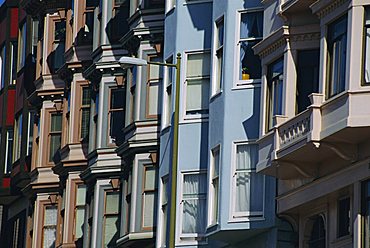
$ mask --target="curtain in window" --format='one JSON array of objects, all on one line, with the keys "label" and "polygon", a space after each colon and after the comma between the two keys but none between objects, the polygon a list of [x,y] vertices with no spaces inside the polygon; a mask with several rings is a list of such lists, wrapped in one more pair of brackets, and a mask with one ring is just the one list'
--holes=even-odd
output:
[{"label": "curtain in window", "polygon": [[263,176],[255,173],[255,167],[257,160],[257,145],[237,145],[236,170],[235,174],[236,180],[236,188],[235,211],[238,212],[247,212],[262,211],[263,206],[263,185],[264,181]]},{"label": "curtain in window", "polygon": [[57,207],[51,206],[53,207],[47,207],[45,208],[44,219],[44,228],[43,243],[43,247],[46,248],[50,248],[55,247],[56,234],[57,214]]},{"label": "curtain in window", "polygon": [[263,35],[263,14],[260,10],[260,12],[255,12],[245,13],[241,15],[240,32],[240,38],[252,38],[262,37]]},{"label": "curtain in window", "polygon": [[209,79],[200,79],[198,80],[188,80],[187,85],[186,110],[189,112],[198,112],[202,110],[206,110],[208,109],[209,99]]},{"label": "curtain in window", "polygon": [[206,174],[195,174],[193,175],[184,175],[183,194],[183,216],[182,233],[205,233],[206,208]]}]

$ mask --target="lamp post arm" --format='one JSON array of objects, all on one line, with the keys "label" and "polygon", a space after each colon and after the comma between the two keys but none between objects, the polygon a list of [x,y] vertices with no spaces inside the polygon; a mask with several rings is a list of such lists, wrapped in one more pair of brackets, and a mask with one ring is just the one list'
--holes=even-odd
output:
[{"label": "lamp post arm", "polygon": [[166,63],[158,62],[147,61],[147,64],[158,65],[160,66],[173,67],[177,68],[177,64]]}]

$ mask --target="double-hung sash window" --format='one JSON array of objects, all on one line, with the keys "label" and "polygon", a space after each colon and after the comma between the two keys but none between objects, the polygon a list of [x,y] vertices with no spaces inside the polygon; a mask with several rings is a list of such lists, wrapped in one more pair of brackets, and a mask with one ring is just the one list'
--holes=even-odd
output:
[{"label": "double-hung sash window", "polygon": [[366,85],[370,85],[370,6],[366,6],[365,11],[365,23],[364,32],[365,38],[364,36],[365,43],[365,47],[364,66],[364,81]]},{"label": "double-hung sash window", "polygon": [[20,114],[15,120],[15,124],[14,143],[14,153],[13,162],[19,159],[21,155],[21,150],[22,132],[22,127],[23,121],[22,114]]},{"label": "double-hung sash window", "polygon": [[86,44],[91,45],[93,40],[94,24],[94,9],[95,9],[97,5],[97,1],[95,0],[86,0],[86,3],[84,11],[84,25],[83,40],[82,38],[83,44]]},{"label": "double-hung sash window", "polygon": [[56,156],[58,152],[61,147],[61,143],[62,125],[62,113],[60,112],[52,112],[50,116],[50,121],[49,142],[49,154],[48,163],[52,162],[54,157]]},{"label": "double-hung sash window", "polygon": [[1,46],[0,51],[0,72],[1,88],[2,90],[5,86],[5,81],[6,63],[6,48],[5,43]]},{"label": "double-hung sash window", "polygon": [[75,240],[82,238],[83,234],[83,229],[85,212],[86,198],[86,185],[81,184],[77,186],[76,199],[75,208],[75,212],[74,239]]},{"label": "double-hung sash window", "polygon": [[196,173],[192,174],[184,174],[183,178],[182,209],[182,223],[181,232],[184,237],[188,236],[192,237],[201,235],[205,233],[207,212],[206,206],[207,192],[207,182],[206,173]]},{"label": "double-hung sash window", "polygon": [[27,22],[24,22],[21,26],[19,30],[19,51],[19,58],[18,66],[19,64],[18,70],[20,70],[25,64],[26,59],[26,55],[27,37],[26,38],[27,32]]},{"label": "double-hung sash window", "polygon": [[108,112],[109,118],[109,135],[112,143],[114,139],[115,142],[119,141],[123,136],[124,119],[125,115],[124,111],[125,103],[125,88],[121,87],[119,88],[114,88],[110,90],[110,104]]},{"label": "double-hung sash window", "polygon": [[[152,118],[157,116],[158,114],[160,103],[159,90],[161,79],[161,67],[157,65],[149,65],[148,70],[147,91],[146,115],[147,118]],[[153,62],[161,62],[162,58],[155,56],[149,56],[148,59]]]},{"label": "double-hung sash window", "polygon": [[341,92],[345,90],[346,65],[347,37],[347,16],[345,16],[332,23],[328,27],[328,36],[327,40],[328,48],[328,76],[327,97],[329,98],[336,95]]},{"label": "double-hung sash window", "polygon": [[236,144],[236,161],[234,175],[234,185],[235,189],[234,193],[234,211],[233,218],[248,217],[258,217],[263,216],[264,180],[264,176],[256,173],[256,164],[258,160],[257,156],[258,152],[258,148],[256,144]]},{"label": "double-hung sash window", "polygon": [[210,224],[216,224],[218,220],[218,212],[219,206],[218,208],[219,190],[220,186],[219,183],[220,157],[220,146],[217,146],[217,147],[211,150],[211,217]]},{"label": "double-hung sash window", "polygon": [[114,246],[118,235],[119,219],[119,191],[105,191],[105,203],[103,221],[104,228],[103,235],[103,247],[109,247]]},{"label": "double-hung sash window", "polygon": [[27,153],[26,155],[28,156],[32,154],[33,139],[34,133],[35,114],[35,112],[34,111],[30,111],[28,114],[27,132]]},{"label": "double-hung sash window", "polygon": [[145,230],[150,230],[153,228],[155,217],[155,212],[156,192],[156,187],[157,183],[156,182],[156,169],[153,165],[149,165],[144,167],[144,175],[143,179],[144,179],[142,194],[142,200],[143,204],[142,211],[143,211],[142,218],[142,229]]},{"label": "double-hung sash window", "polygon": [[340,199],[338,202],[337,209],[337,219],[338,223],[337,224],[338,228],[337,233],[337,237],[342,237],[350,234],[350,230],[351,224],[350,226],[351,220],[351,202],[349,197],[345,197],[347,198]]},{"label": "double-hung sash window", "polygon": [[283,107],[283,69],[283,57],[268,66],[267,85],[267,129],[270,130],[274,125],[273,121],[273,117],[277,115],[282,115]]},{"label": "double-hung sash window", "polygon": [[57,222],[57,206],[53,206],[49,205],[51,206],[46,206],[45,205],[44,210],[43,233],[42,240],[43,247],[46,248],[55,247],[56,238]]},{"label": "double-hung sash window", "polygon": [[13,151],[13,147],[14,129],[12,128],[10,129],[8,129],[6,133],[6,143],[5,156],[5,160],[4,173],[6,174],[11,172],[12,165]]},{"label": "double-hung sash window", "polygon": [[10,58],[11,59],[10,66],[10,84],[14,84],[16,83],[17,75],[17,68],[18,50],[18,43],[16,40],[10,42],[10,53],[11,51]]},{"label": "double-hung sash window", "polygon": [[223,65],[224,35],[224,20],[223,18],[217,22],[216,25],[215,49],[216,62],[215,69],[215,81],[213,90],[213,94],[215,94],[221,91],[222,84],[223,70]]},{"label": "double-hung sash window", "polygon": [[255,55],[252,47],[262,40],[263,36],[263,11],[251,11],[249,12],[241,13],[240,32],[238,44],[239,56],[239,80],[261,79],[261,62],[258,55]]},{"label": "double-hung sash window", "polygon": [[87,86],[83,87],[82,88],[82,92],[80,112],[81,123],[80,130],[80,139],[83,140],[87,139],[89,136],[89,131],[90,111],[90,106],[91,98],[90,94],[91,92],[89,87]]},{"label": "double-hung sash window", "polygon": [[161,204],[162,218],[162,222],[161,237],[160,235],[161,241],[160,243],[162,248],[166,246],[166,241],[167,225],[168,205],[168,195],[169,191],[168,188],[169,186],[168,181],[169,183],[168,177],[164,177],[163,179],[162,177],[162,189]]},{"label": "double-hung sash window", "polygon": [[208,114],[209,96],[210,67],[210,52],[202,52],[200,53],[187,54],[186,84],[186,115],[195,115]]},{"label": "double-hung sash window", "polygon": [[54,73],[64,64],[65,60],[64,54],[65,52],[65,48],[66,28],[66,21],[64,20],[60,20],[55,22],[54,30],[53,51],[52,56],[53,60],[53,64],[51,72]]},{"label": "double-hung sash window", "polygon": [[[164,69],[165,75],[164,79],[165,83],[165,93],[164,104],[165,102],[164,109],[165,109],[163,117],[164,119],[164,127],[168,127],[171,123],[172,109],[172,102],[173,74],[173,70],[175,70],[171,67],[165,67]],[[166,60],[166,63],[172,64],[173,62],[173,57],[171,56],[170,58]]]}]

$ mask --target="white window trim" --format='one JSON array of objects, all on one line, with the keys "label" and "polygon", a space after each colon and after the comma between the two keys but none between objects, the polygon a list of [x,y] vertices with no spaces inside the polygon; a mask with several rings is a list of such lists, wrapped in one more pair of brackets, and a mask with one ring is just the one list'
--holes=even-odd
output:
[{"label": "white window trim", "polygon": [[[183,80],[181,84],[182,84],[182,88],[183,94],[179,94],[182,95],[182,115],[181,122],[188,122],[192,123],[194,122],[198,122],[201,120],[207,120],[208,122],[208,118],[209,114],[201,114],[187,115],[186,113],[186,109],[187,89],[187,79],[186,74],[188,58],[188,55],[195,54],[202,54],[209,53],[211,57],[211,49],[206,49],[204,50],[196,50],[186,51],[184,54],[184,65],[181,70],[182,72]],[[204,78],[208,78],[209,80],[209,84],[211,84],[211,75],[207,76],[209,77],[201,77]],[[210,66],[210,75],[211,73],[211,64]],[[209,85],[209,89],[211,90],[211,85]],[[209,112],[209,107],[208,110]]]},{"label": "white window trim", "polygon": [[[164,216],[162,208],[163,204],[164,193],[164,185],[165,187],[164,181],[167,181],[168,186],[169,184],[169,174],[167,174],[163,176],[158,180],[160,181],[158,191],[160,192],[158,196],[159,208],[158,206],[157,231],[158,236],[157,241],[157,247],[163,248],[161,247],[167,247],[164,245],[165,246],[162,245],[163,241],[163,236],[162,238],[163,232],[162,234],[165,225],[167,224],[163,221],[165,216]],[[169,198],[167,200],[167,212],[169,209],[169,203],[170,205]],[[167,192],[168,195],[171,192]],[[166,238],[167,236],[167,232],[165,236]],[[168,229],[169,228],[165,229],[168,230]]]},{"label": "white window trim", "polygon": [[[177,215],[179,218],[179,227],[176,232],[178,237],[177,242],[181,244],[192,245],[205,244],[207,243],[206,238],[206,232],[203,234],[183,234],[182,232],[183,214],[183,189],[184,177],[185,175],[198,174],[207,174],[207,170],[203,169],[198,170],[181,171],[180,179],[178,183],[178,191],[180,194],[178,209],[179,210]],[[206,199],[206,203],[207,205],[207,201]],[[207,195],[206,198],[207,200]]]},{"label": "white window trim", "polygon": [[236,201],[235,193],[236,189],[236,179],[235,175],[236,171],[237,153],[236,155],[238,145],[257,145],[256,140],[250,140],[248,141],[234,141],[232,144],[232,158],[231,165],[232,171],[230,180],[231,184],[230,201],[231,204],[229,216],[229,222],[235,222],[256,221],[260,221],[265,219],[264,214],[265,210],[266,182],[266,178],[264,175],[263,191],[262,189],[263,195],[262,211],[254,212],[234,212]]},{"label": "white window trim", "polygon": [[214,1],[212,0],[192,0],[188,1],[190,0],[184,0],[186,1],[182,4],[185,6],[186,5],[197,4],[206,3],[210,3]]},{"label": "white window trim", "polygon": [[[234,52],[235,56],[234,65],[238,65],[234,67],[234,84],[233,89],[242,89],[251,88],[251,85],[256,84],[261,84],[262,79],[257,79],[241,80],[240,77],[239,67],[240,63],[240,32],[241,15],[245,13],[262,12],[264,11],[264,9],[260,7],[256,7],[258,8],[252,8],[245,10],[237,10],[236,20],[235,27],[236,27],[235,34],[235,41]],[[261,73],[261,78],[262,76],[262,71]],[[248,40],[252,40],[254,39],[250,39]]]},{"label": "white window trim", "polygon": [[216,19],[213,23],[213,46],[212,51],[213,49],[212,57],[211,78],[211,83],[210,87],[211,95],[210,97],[211,99],[216,96],[222,93],[223,89],[224,79],[224,73],[222,73],[220,80],[220,87],[218,88],[216,87],[219,70],[218,67],[218,59],[217,52],[218,48],[217,46],[218,34],[219,30],[218,28],[218,24],[222,22],[224,27],[223,44],[222,64],[221,71],[224,70],[225,59],[225,29],[225,17],[224,12],[221,16]]},{"label": "white window trim", "polygon": [[[176,0],[166,0],[165,5],[165,12],[166,14],[171,11],[171,10],[176,8]],[[173,5],[172,3],[173,1]]]},{"label": "white window trim", "polygon": [[217,201],[218,209],[218,215],[220,212],[220,184],[221,178],[220,180],[221,174],[220,175],[221,167],[221,163],[222,159],[221,150],[221,144],[219,143],[210,150],[210,163],[208,178],[208,194],[207,209],[209,214],[207,224],[207,228],[214,226],[219,224],[219,218],[217,215],[215,220],[214,218],[213,220],[214,210],[215,212],[214,205],[214,190],[212,185],[215,160],[213,154],[213,152],[218,150],[219,154],[219,162],[218,183],[218,203]]}]

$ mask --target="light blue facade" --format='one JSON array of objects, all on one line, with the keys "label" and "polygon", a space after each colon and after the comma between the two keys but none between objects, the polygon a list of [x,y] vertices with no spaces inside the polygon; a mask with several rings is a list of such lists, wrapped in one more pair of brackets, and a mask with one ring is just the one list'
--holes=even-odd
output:
[{"label": "light blue facade", "polygon": [[[263,175],[263,187],[259,191],[257,199],[262,202],[262,212],[258,216],[246,215],[235,217],[236,177],[236,148],[239,144],[254,145],[259,135],[260,89],[261,80],[239,80],[239,26],[241,13],[263,11],[263,7],[260,1],[223,0],[205,1],[189,1],[177,0],[174,9],[167,5],[166,9],[164,47],[164,60],[171,57],[175,60],[177,52],[181,54],[180,107],[179,143],[177,182],[176,239],[177,246],[248,247],[278,247],[275,208],[275,179]],[[196,239],[183,234],[184,222],[184,205],[186,200],[184,194],[184,175],[199,172],[207,173],[207,213],[204,217],[207,227],[203,237],[200,233]],[[188,89],[187,85],[189,69],[189,54],[200,51],[210,52],[210,73],[208,101],[209,105],[209,113],[195,116],[187,114]],[[159,177],[161,182],[167,177],[172,163],[172,152],[171,127],[166,125],[165,116],[166,106],[164,98],[160,144],[159,167]],[[215,89],[217,56],[215,40],[217,39],[217,24],[222,19],[224,24],[222,83],[219,91]],[[213,210],[212,183],[212,152],[216,147],[220,156],[217,210]],[[162,213],[159,209],[158,220],[158,234],[165,231]],[[161,247],[167,235],[162,235],[157,241],[157,247]],[[165,187],[162,182],[160,186],[160,203],[163,196]],[[213,221],[211,216],[213,212],[217,212],[217,217]],[[175,70],[171,81],[175,83]],[[165,88],[162,92],[166,98]],[[172,111],[174,107],[174,101],[172,101]],[[164,88],[167,86],[164,79]]]}]

